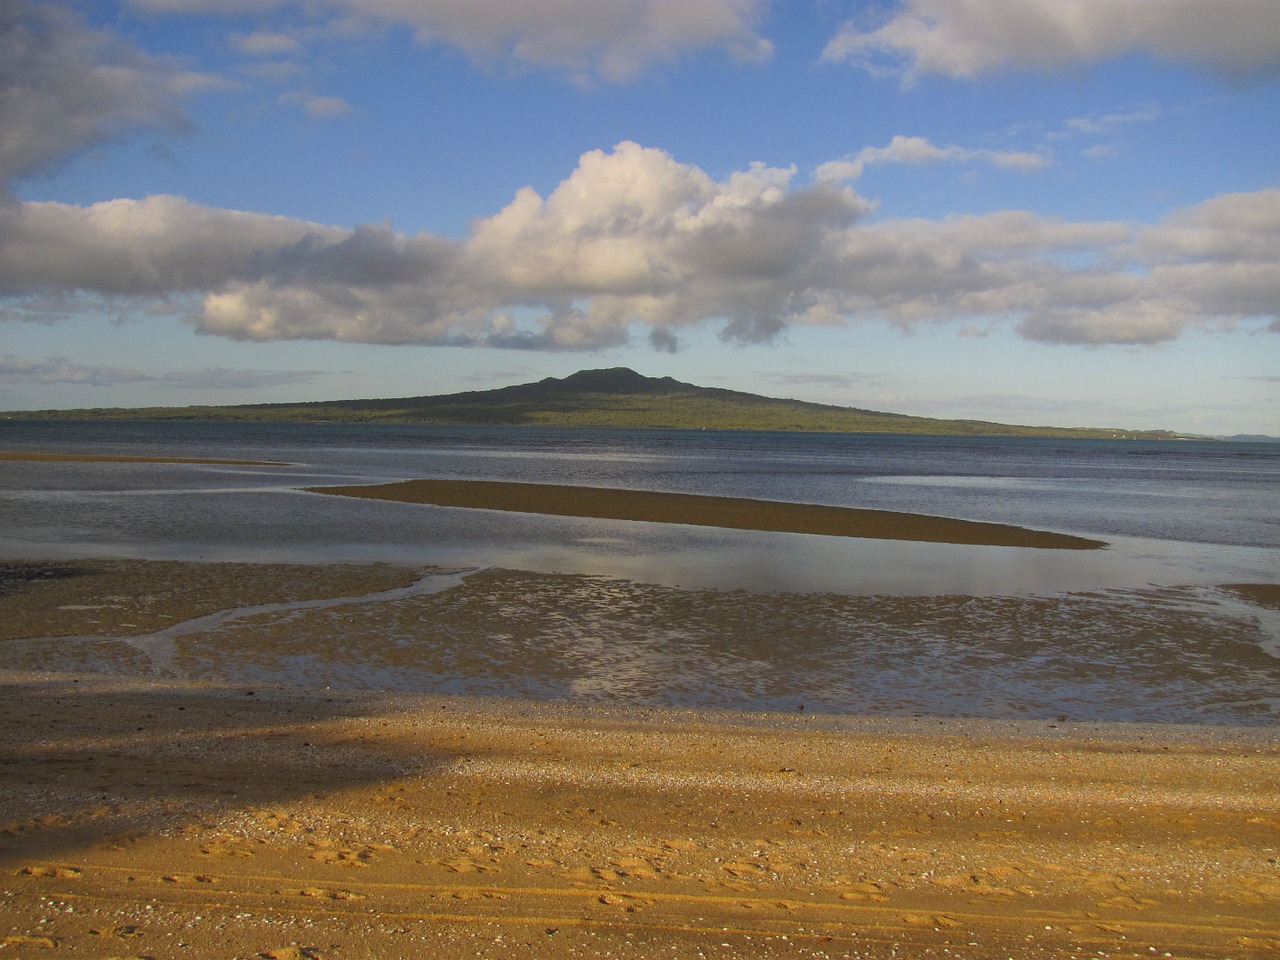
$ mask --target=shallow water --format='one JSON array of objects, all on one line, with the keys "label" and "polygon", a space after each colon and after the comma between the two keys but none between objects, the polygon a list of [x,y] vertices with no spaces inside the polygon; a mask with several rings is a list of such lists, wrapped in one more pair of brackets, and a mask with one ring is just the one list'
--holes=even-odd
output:
[{"label": "shallow water", "polygon": [[[0,462],[0,557],[118,557],[305,562],[374,561],[511,572],[475,576],[441,594],[287,611],[242,611],[222,624],[120,648],[119,663],[195,677],[761,709],[969,716],[1266,723],[1280,719],[1280,615],[1216,586],[1280,581],[1280,445],[1066,441],[298,425],[36,424],[0,422],[0,447],[283,460],[287,467]],[[1079,552],[888,542],[473,511],[318,496],[298,491],[304,485],[385,481],[420,476],[556,482],[838,504],[1005,522],[1105,539],[1107,550]]]},{"label": "shallow water", "polygon": [[[1280,715],[1280,662],[1254,619],[1240,615],[1229,592],[1193,588],[1107,592],[1050,597],[882,596],[687,590],[604,577],[488,570],[430,572],[415,583],[368,594],[231,608],[136,636],[87,635],[10,641],[4,645],[8,666],[30,669],[90,670],[219,682],[556,699],[608,703],[836,714],[1269,725]],[[306,592],[307,568],[293,568],[300,596]]]},{"label": "shallow water", "polygon": [[[39,424],[0,420],[0,447],[285,460],[285,467],[158,464],[6,463],[0,466],[0,556],[78,555],[275,560],[387,560],[617,574],[657,582],[728,588],[913,593],[1007,593],[1274,578],[1280,551],[1280,445],[1027,440],[638,431],[575,431],[282,424]],[[491,513],[375,502],[343,502],[299,492],[302,486],[384,481],[424,476],[568,483],[834,504],[1011,523],[1105,539],[1112,549],[1089,555],[710,530],[667,525]]]}]

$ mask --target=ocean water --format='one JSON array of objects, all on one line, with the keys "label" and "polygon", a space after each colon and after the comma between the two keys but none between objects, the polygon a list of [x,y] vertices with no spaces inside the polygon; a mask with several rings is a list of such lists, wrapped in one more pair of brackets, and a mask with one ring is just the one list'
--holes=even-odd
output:
[{"label": "ocean water", "polygon": [[[455,570],[515,571],[520,585],[502,607],[520,645],[491,624],[496,615],[478,598],[473,635],[382,627],[364,632],[366,672],[314,650],[278,661],[250,655],[241,632],[216,663],[188,660],[188,671],[290,682],[343,681],[361,686],[777,709],[859,712],[1269,723],[1280,717],[1280,614],[1221,585],[1280,582],[1280,444],[1156,442],[850,435],[287,424],[84,423],[0,421],[0,448],[279,461],[280,466],[0,462],[0,559],[116,557],[305,562],[388,561]],[[320,496],[299,488],[415,477],[515,480],[723,495],[886,509],[1016,524],[1104,539],[1107,549],[1081,552],[905,543],[472,511]],[[386,606],[368,616],[401,622],[403,611]],[[450,591],[404,602],[442,604]]]}]

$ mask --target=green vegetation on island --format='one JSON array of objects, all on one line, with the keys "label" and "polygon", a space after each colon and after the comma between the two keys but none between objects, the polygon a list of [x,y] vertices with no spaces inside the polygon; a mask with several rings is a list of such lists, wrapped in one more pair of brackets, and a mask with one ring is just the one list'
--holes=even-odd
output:
[{"label": "green vegetation on island", "polygon": [[238,421],[530,426],[784,431],[1149,439],[1181,439],[1181,435],[1166,431],[1014,425],[982,421],[927,418],[761,396],[732,390],[694,386],[669,377],[649,378],[625,368],[581,371],[569,376],[491,390],[409,398],[238,405],[26,411],[6,413],[1,416],[26,419]]}]

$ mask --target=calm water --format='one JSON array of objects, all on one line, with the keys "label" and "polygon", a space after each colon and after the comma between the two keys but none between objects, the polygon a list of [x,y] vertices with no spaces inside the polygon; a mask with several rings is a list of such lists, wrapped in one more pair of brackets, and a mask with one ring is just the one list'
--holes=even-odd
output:
[{"label": "calm water", "polygon": [[[1280,445],[692,432],[316,425],[0,423],[0,448],[276,460],[280,468],[151,464],[0,463],[0,559],[107,556],[278,561],[381,560],[453,567],[506,569],[561,579],[524,592],[575,597],[560,613],[544,605],[542,627],[529,621],[520,657],[495,672],[475,666],[450,671],[420,649],[364,676],[343,667],[343,677],[357,685],[783,708],[817,687],[829,691],[810,705],[830,711],[933,712],[990,716],[1064,713],[1083,718],[1266,722],[1280,716],[1280,616],[1219,589],[1218,584],[1280,582]],[[764,498],[908,511],[1024,525],[1105,539],[1108,550],[1084,552],[898,543],[468,511],[326,497],[299,492],[300,486],[395,480],[415,476],[552,482]],[[309,657],[306,676],[295,666],[253,667],[263,679],[325,681],[323,658]],[[708,620],[715,592],[741,590],[752,598],[750,621],[735,621],[736,602]],[[581,583],[629,584],[624,605],[615,586],[583,591]],[[741,660],[741,637],[753,635],[751,658]],[[201,670],[235,673],[226,659]]]}]

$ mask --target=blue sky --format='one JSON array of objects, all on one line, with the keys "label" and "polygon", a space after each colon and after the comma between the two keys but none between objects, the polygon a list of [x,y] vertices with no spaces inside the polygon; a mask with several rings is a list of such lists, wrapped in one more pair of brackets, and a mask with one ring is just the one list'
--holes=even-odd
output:
[{"label": "blue sky", "polygon": [[76,3],[0,0],[0,409],[256,402],[433,394],[493,387],[607,365],[772,395],[899,412],[1026,423],[1163,428],[1213,434],[1280,432],[1280,5],[1271,0],[910,0],[897,3],[740,0],[128,0]]}]

